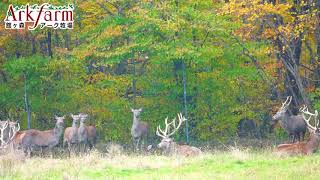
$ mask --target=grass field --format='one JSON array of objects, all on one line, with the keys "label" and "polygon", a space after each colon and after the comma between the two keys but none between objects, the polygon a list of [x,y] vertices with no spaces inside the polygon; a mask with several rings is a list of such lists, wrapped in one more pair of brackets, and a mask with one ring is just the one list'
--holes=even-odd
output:
[{"label": "grass field", "polygon": [[28,159],[21,160],[11,155],[1,156],[0,161],[0,171],[1,179],[103,179],[136,179],[140,180],[145,179],[271,179],[319,179],[320,175],[318,171],[320,167],[320,154],[317,153],[311,156],[287,157],[279,157],[270,151],[260,152],[255,152],[248,150],[240,150],[235,148],[225,152],[216,152],[206,153],[198,157],[189,158],[177,157],[171,157],[151,155],[141,156],[134,155],[114,154],[112,156],[95,152],[85,156],[58,159],[35,157]]}]

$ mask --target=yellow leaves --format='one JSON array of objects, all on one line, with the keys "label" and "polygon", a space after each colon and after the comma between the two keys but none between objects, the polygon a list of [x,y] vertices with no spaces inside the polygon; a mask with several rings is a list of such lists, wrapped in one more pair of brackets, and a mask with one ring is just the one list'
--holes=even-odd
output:
[{"label": "yellow leaves", "polygon": [[109,27],[104,30],[104,32],[102,32],[100,36],[104,38],[111,37],[119,36],[123,34],[122,33],[121,26],[118,26],[114,27]]}]

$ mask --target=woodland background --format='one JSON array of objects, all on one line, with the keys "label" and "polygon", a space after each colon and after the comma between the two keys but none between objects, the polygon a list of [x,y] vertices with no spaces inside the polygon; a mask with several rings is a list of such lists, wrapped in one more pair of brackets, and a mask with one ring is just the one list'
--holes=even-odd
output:
[{"label": "woodland background", "polygon": [[[23,130],[28,127],[28,116],[31,121],[31,128],[42,129],[52,128],[54,124],[53,115],[68,115],[72,113],[84,112],[90,114],[90,123],[97,125],[100,139],[107,141],[129,142],[131,138],[130,133],[132,118],[131,108],[143,107],[142,120],[149,122],[153,130],[168,116],[172,118],[179,112],[188,113],[190,141],[205,141],[220,140],[224,141],[237,136],[237,124],[244,119],[252,119],[258,124],[261,137],[268,136],[268,123],[286,95],[293,95],[292,113],[296,113],[300,105],[307,104],[319,110],[320,80],[320,31],[319,18],[320,2],[316,0],[228,0],[224,1],[212,0],[193,1],[189,0],[105,0],[89,1],[76,0],[68,2],[75,4],[74,30],[38,29],[34,31],[20,30],[5,30],[3,20],[0,29],[0,119],[20,120]],[[64,5],[65,1],[13,1],[0,1],[0,20],[4,19],[9,4],[19,5],[49,2],[56,5]],[[185,141],[185,134],[183,128],[176,138]],[[67,127],[72,123],[68,116]]]}]

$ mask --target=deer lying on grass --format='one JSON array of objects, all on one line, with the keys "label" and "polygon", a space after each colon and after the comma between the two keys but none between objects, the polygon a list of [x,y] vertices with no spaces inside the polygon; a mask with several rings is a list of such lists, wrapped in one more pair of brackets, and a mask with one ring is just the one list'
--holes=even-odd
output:
[{"label": "deer lying on grass", "polygon": [[88,142],[88,133],[85,123],[85,121],[88,116],[87,114],[81,114],[79,115],[80,117],[80,125],[78,129],[78,144],[79,154],[81,151],[81,149],[83,149],[83,153],[87,152],[86,151],[86,149]]},{"label": "deer lying on grass", "polygon": [[289,115],[287,112],[287,110],[289,106],[292,99],[292,96],[288,96],[286,100],[282,105],[282,106],[278,111],[272,118],[271,125],[271,130],[270,128],[271,131],[278,121],[279,122],[281,127],[288,133],[290,139],[292,136],[292,144],[297,139],[300,141],[301,136],[302,137],[302,141],[304,140],[304,136],[306,131],[306,124],[301,114],[296,116],[294,115]]},{"label": "deer lying on grass", "polygon": [[[178,115],[178,121],[179,119],[178,126],[176,126],[176,119],[173,119],[173,121],[169,123],[168,122],[168,116],[165,120],[165,131],[161,130],[160,124],[157,128],[156,134],[163,139],[161,141],[158,145],[159,148],[163,149],[166,154],[171,155],[180,155],[188,157],[189,156],[193,156],[201,154],[201,150],[199,148],[191,146],[185,145],[179,145],[170,138],[180,127],[182,123],[182,122],[186,120],[182,115],[180,112]],[[170,126],[173,126],[173,130],[170,134],[168,131],[170,130]]]},{"label": "deer lying on grass", "polygon": [[149,129],[149,124],[145,122],[141,121],[140,120],[140,114],[142,110],[142,108],[138,109],[131,109],[131,110],[133,113],[133,122],[131,130],[131,134],[133,139],[133,142],[135,150],[138,150],[139,144],[142,138],[141,149],[142,149],[143,144],[145,140],[147,137]]},{"label": "deer lying on grass", "polygon": [[73,119],[71,127],[67,127],[64,132],[64,135],[63,146],[67,145],[68,147],[68,152],[70,158],[70,153],[75,150],[75,147],[78,143],[78,125],[80,117],[80,115],[75,115],[71,114],[72,119]]},{"label": "deer lying on grass", "polygon": [[33,147],[40,147],[41,149],[45,147],[48,147],[51,152],[51,157],[53,154],[52,150],[57,144],[58,146],[59,142],[61,136],[63,132],[64,118],[66,117],[59,117],[55,116],[56,122],[54,129],[43,131],[38,130],[34,129],[27,130],[21,135],[21,145],[25,152],[27,152],[28,157],[32,156],[31,155],[31,151]]},{"label": "deer lying on grass", "polygon": [[[304,142],[300,142],[289,144],[281,144],[277,146],[276,152],[282,154],[282,153],[292,155],[300,154],[309,155],[315,152],[318,147],[319,143],[320,137],[319,120],[317,119],[318,113],[316,110],[314,114],[309,112],[307,107],[305,106],[299,110],[303,113],[303,117],[307,125],[308,129],[310,133],[310,137],[308,141]],[[313,116],[314,118],[314,122],[315,126],[310,125],[310,121]],[[310,116],[307,119],[306,116]]]},{"label": "deer lying on grass", "polygon": [[8,145],[13,141],[15,136],[16,136],[16,133],[20,130],[20,126],[18,122],[11,121],[7,120],[8,121],[0,121],[0,142],[1,140],[0,148],[4,148]]}]

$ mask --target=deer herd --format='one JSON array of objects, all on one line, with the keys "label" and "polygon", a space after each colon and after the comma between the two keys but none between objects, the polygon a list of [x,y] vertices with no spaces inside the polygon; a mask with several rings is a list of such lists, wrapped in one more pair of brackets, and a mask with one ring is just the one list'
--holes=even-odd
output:
[{"label": "deer herd", "polygon": [[[63,141],[62,146],[67,148],[69,158],[71,153],[86,153],[88,149],[94,148],[97,140],[97,131],[95,125],[86,125],[87,114],[82,113],[75,115],[71,114],[72,122],[72,126],[64,129],[64,122],[65,116],[59,117],[55,115],[55,128],[43,131],[31,129],[20,131],[20,127],[19,122],[8,121],[0,121],[0,150],[9,147],[14,151],[20,149],[29,157],[34,150],[39,148],[42,154],[44,148],[48,148],[53,156],[53,148],[58,145],[63,134]],[[308,107],[304,106],[300,108],[301,115],[289,115],[288,110],[292,97],[288,96],[286,100],[278,111],[272,118],[271,125],[272,130],[277,123],[287,132],[290,139],[290,143],[278,145],[275,150],[276,153],[294,155],[300,154],[305,155],[311,154],[317,150],[320,138],[320,129],[318,117],[318,110],[313,113],[309,112]],[[165,126],[163,130],[160,125],[157,126],[156,135],[160,137],[162,141],[156,146],[168,155],[196,156],[203,152],[197,147],[186,145],[180,145],[174,141],[172,137],[187,119],[179,112],[176,117],[170,123],[166,117],[164,123]],[[149,124],[140,120],[140,116],[142,109],[131,109],[133,116],[131,131],[134,150],[142,149],[146,140],[150,133],[150,128]],[[310,136],[308,140],[304,142],[304,136],[308,128]]]}]

